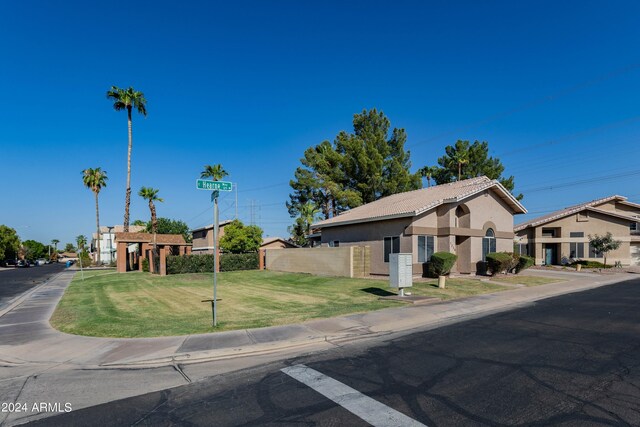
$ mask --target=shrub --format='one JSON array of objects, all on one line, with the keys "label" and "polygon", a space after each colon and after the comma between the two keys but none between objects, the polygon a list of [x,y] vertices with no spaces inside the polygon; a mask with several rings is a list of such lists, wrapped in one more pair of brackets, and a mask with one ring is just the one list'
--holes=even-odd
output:
[{"label": "shrub", "polygon": [[248,253],[240,254],[226,253],[221,255],[220,260],[220,271],[254,270],[259,268],[259,253]]},{"label": "shrub", "polygon": [[428,272],[431,277],[443,276],[449,274],[457,259],[457,255],[447,252],[437,252],[432,255],[428,264]]},{"label": "shrub", "polygon": [[534,265],[535,261],[536,260],[532,257],[527,256],[525,255],[520,255],[519,260],[517,264],[515,269],[515,273],[517,274],[522,271],[527,269]]},{"label": "shrub", "polygon": [[[201,255],[193,255],[167,256],[167,274],[203,273],[213,271],[213,254],[205,254]],[[220,255],[220,271],[230,271],[258,269],[258,253],[238,254],[225,253]]]},{"label": "shrub", "polygon": [[578,264],[582,265],[585,268],[610,268],[613,266],[609,265],[605,266],[603,263],[596,261],[577,260],[579,261],[575,261],[569,265],[574,266]]},{"label": "shrub", "polygon": [[499,252],[497,253],[491,253],[487,254],[486,259],[488,269],[491,273],[493,275],[504,272],[508,272],[512,269],[517,265],[517,261],[514,266],[514,254],[506,252]]},{"label": "shrub", "polygon": [[149,272],[149,260],[146,258],[145,257],[142,261],[142,271],[145,272]]}]

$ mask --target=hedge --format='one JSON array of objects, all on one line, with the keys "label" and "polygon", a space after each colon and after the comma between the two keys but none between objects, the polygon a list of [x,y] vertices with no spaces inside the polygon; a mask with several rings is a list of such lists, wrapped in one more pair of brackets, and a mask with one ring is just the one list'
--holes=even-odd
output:
[{"label": "hedge", "polygon": [[[200,255],[193,255],[167,256],[167,274],[203,273],[213,271],[213,254],[204,254]],[[258,269],[259,263],[258,253],[236,254],[226,253],[220,255],[220,271],[229,271]]]},{"label": "hedge", "polygon": [[608,265],[605,267],[603,263],[597,261],[577,260],[569,265],[574,266],[578,264],[582,265],[585,268],[610,268],[614,267],[612,265]]},{"label": "hedge", "polygon": [[431,277],[443,276],[449,274],[457,259],[457,255],[447,252],[437,252],[432,255],[428,264],[428,272]]},{"label": "hedge", "polygon": [[491,273],[493,275],[505,272],[508,273],[515,269],[518,264],[519,260],[519,256],[516,254],[508,252],[502,252],[494,253],[496,252],[487,254],[486,259],[488,269]]},{"label": "hedge", "polygon": [[515,269],[515,273],[517,274],[524,270],[529,268],[534,265],[535,261],[534,257],[530,257],[525,255],[520,255],[518,263]]}]

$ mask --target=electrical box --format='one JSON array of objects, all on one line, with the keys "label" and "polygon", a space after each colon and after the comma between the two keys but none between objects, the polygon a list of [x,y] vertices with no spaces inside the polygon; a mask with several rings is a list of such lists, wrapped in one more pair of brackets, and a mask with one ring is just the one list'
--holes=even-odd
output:
[{"label": "electrical box", "polygon": [[390,288],[402,288],[411,287],[413,274],[412,269],[412,253],[392,253],[389,257]]}]

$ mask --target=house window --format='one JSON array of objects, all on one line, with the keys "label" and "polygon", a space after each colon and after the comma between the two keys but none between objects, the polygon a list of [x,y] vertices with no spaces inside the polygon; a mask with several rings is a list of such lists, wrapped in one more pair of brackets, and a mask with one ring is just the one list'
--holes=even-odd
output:
[{"label": "house window", "polygon": [[528,244],[526,243],[518,243],[516,247],[519,255],[524,255],[528,256],[529,255]]},{"label": "house window", "polygon": [[418,262],[425,262],[429,261],[434,252],[434,236],[422,235],[418,235]]},{"label": "house window", "polygon": [[589,249],[589,258],[603,258],[603,254],[595,251],[591,244],[588,245]]},{"label": "house window", "polygon": [[576,259],[584,258],[584,243],[579,243],[571,242],[570,245],[570,258],[578,258]]},{"label": "house window", "polygon": [[485,237],[483,237],[482,246],[482,261],[486,261],[486,256],[488,253],[492,253],[496,252],[496,243],[495,234],[493,229],[489,228],[486,232]]},{"label": "house window", "polygon": [[635,232],[633,231],[638,231],[638,224],[637,222],[634,222],[630,223],[630,231]]},{"label": "house window", "polygon": [[584,237],[584,232],[570,232],[569,234],[571,238],[579,238]]},{"label": "house window", "polygon": [[392,237],[384,237],[384,262],[389,262],[389,255],[392,253],[400,253],[399,242],[399,236],[394,236]]},{"label": "house window", "polygon": [[555,237],[555,229],[547,228],[543,228],[542,231],[542,237]]},{"label": "house window", "polygon": [[329,243],[329,247],[339,247],[339,241],[337,240],[333,240],[335,241],[330,241]]}]

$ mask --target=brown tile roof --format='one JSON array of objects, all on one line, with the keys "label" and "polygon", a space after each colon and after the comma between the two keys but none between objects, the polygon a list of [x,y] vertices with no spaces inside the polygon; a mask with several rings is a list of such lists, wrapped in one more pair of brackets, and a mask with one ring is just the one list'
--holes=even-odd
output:
[{"label": "brown tile roof", "polygon": [[585,210],[595,211],[603,214],[625,218],[627,218],[627,215],[595,208],[595,207],[614,200],[622,202],[626,202],[626,197],[614,195],[599,199],[597,199],[568,207],[543,216],[538,217],[517,225],[514,227],[514,231],[517,232],[530,227],[535,227]]},{"label": "brown tile roof", "polygon": [[277,241],[281,241],[288,245],[294,246],[297,247],[297,245],[284,239],[280,237],[264,237],[261,246],[265,246],[266,245]]},{"label": "brown tile roof", "polygon": [[496,180],[492,180],[484,176],[451,183],[434,186],[417,190],[400,193],[388,196],[367,204],[354,208],[335,217],[315,223],[311,226],[320,228],[330,226],[374,221],[393,218],[417,216],[442,204],[460,201],[488,189],[494,189],[506,203],[510,205],[515,213],[526,213],[526,209]]},{"label": "brown tile roof", "polygon": [[[213,229],[213,224],[211,224],[191,230],[193,232],[203,230]],[[231,223],[234,220],[224,220],[219,222],[219,227],[222,227],[227,225]]]},{"label": "brown tile roof", "polygon": [[[153,233],[142,233],[138,232],[134,233],[131,232],[127,233],[122,232],[120,233],[115,233],[115,241],[122,241],[130,243],[153,243]],[[179,234],[156,234],[156,243],[164,245],[186,245],[186,243],[183,236]]]},{"label": "brown tile roof", "polygon": [[[130,225],[129,228],[129,232],[134,233],[139,232],[143,232],[146,227],[144,226]],[[123,232],[123,225],[116,225],[110,228],[113,233],[119,233]],[[105,226],[101,226],[100,228],[100,232],[103,233],[108,233],[109,231],[109,227]]]}]

